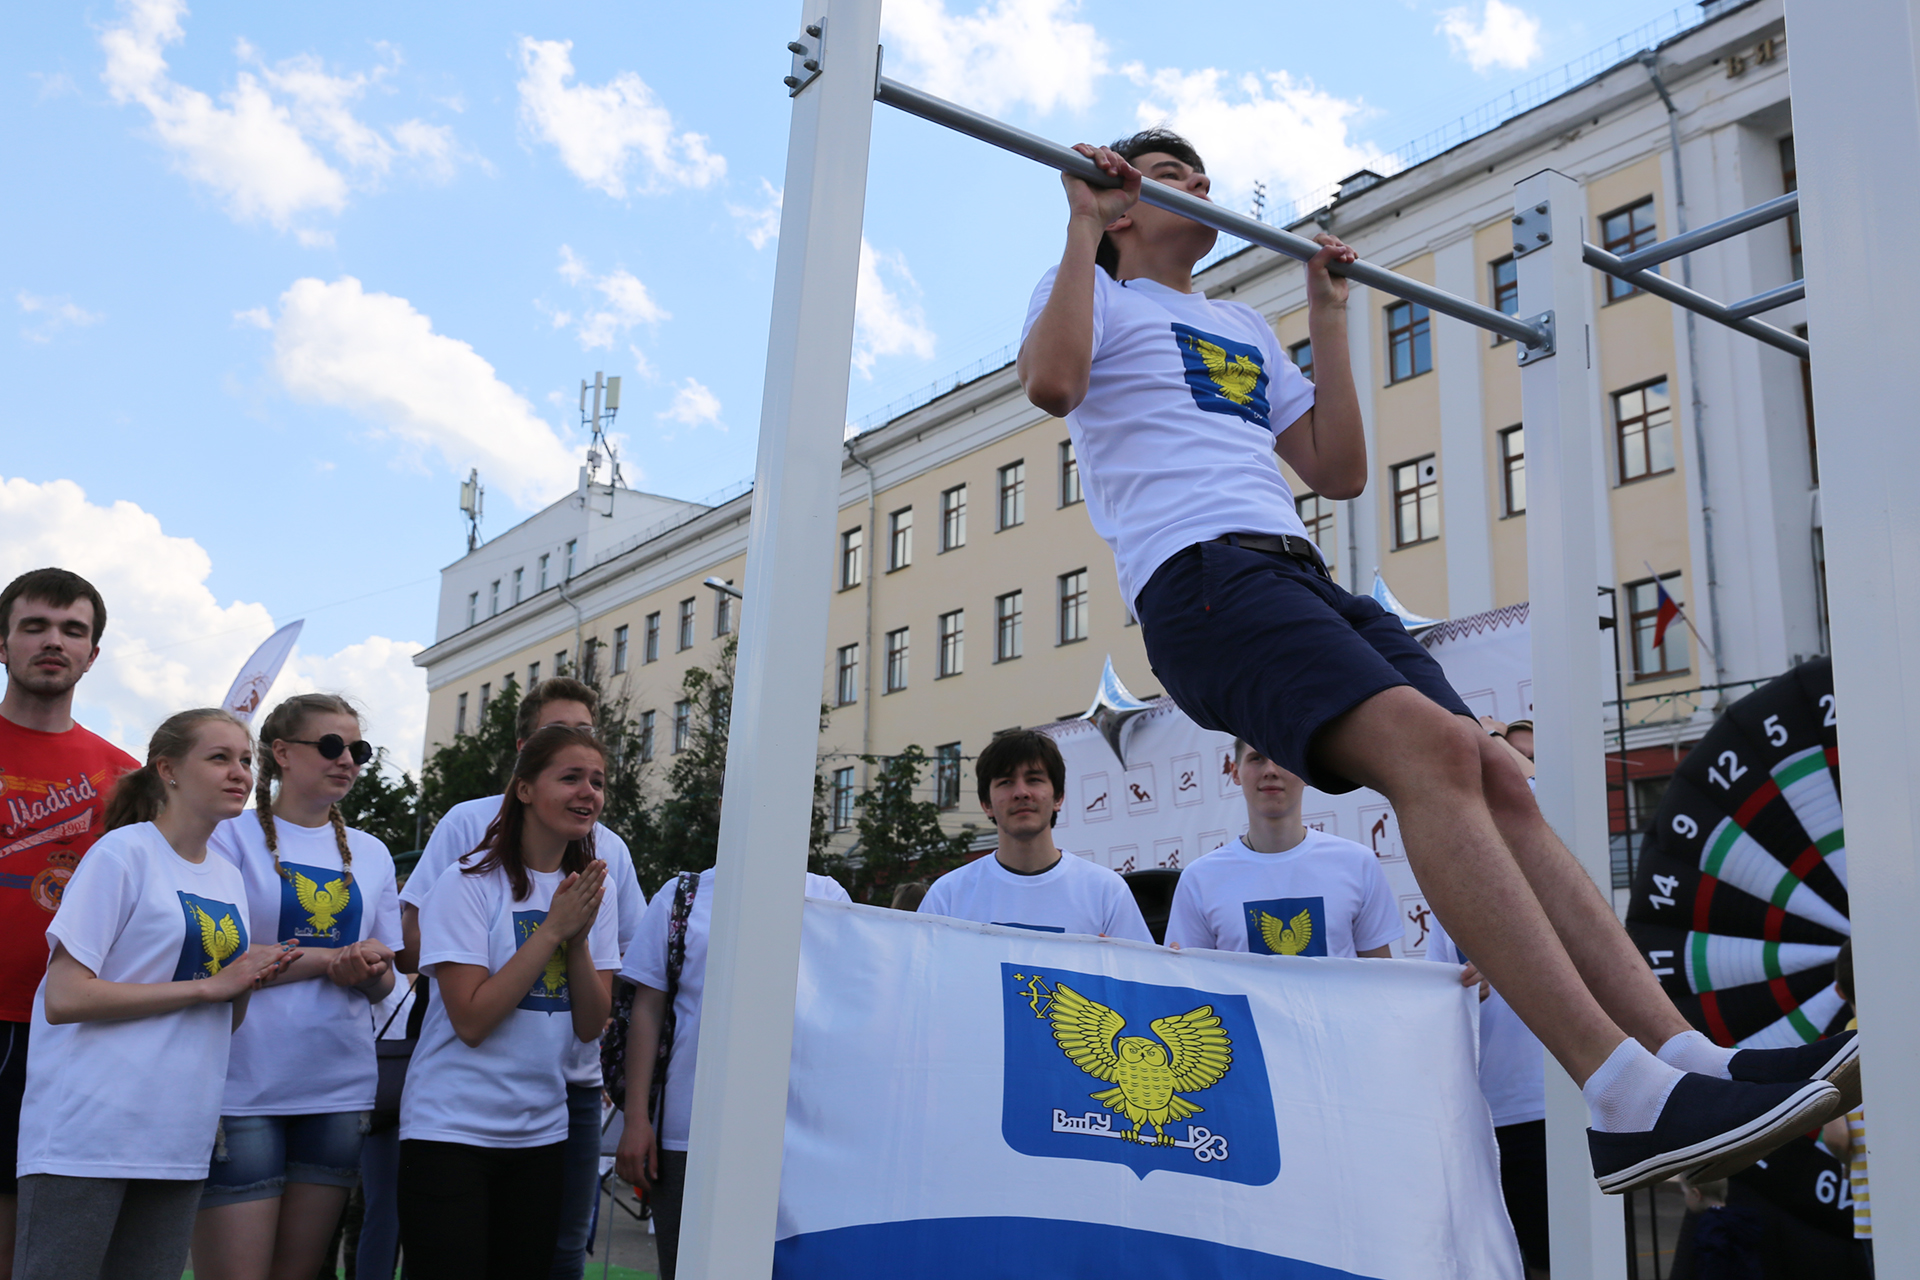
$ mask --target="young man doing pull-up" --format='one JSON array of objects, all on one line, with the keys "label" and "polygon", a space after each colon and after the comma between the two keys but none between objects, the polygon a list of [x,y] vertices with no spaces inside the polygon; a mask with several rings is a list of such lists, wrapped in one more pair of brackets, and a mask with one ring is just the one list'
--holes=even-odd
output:
[{"label": "young man doing pull-up", "polygon": [[1108,148],[1077,147],[1122,185],[1106,190],[1063,177],[1070,212],[1065,252],[1034,293],[1017,368],[1031,402],[1069,423],[1090,518],[1114,553],[1121,587],[1142,626],[1149,657],[1166,690],[1198,724],[1236,735],[1328,793],[1372,786],[1394,803],[1410,864],[1447,930],[1579,1084],[1589,1105],[1594,1173],[1603,1191],[1620,1193],[1684,1171],[1717,1178],[1846,1108],[1842,1088],[1857,1098],[1857,1049],[1848,1036],[1788,1050],[1727,1051],[1691,1029],[1662,991],[1596,887],[1544,821],[1510,753],[1486,735],[1432,660],[1390,613],[1333,583],[1298,517],[1275,453],[1319,494],[1341,501],[1364,491],[1369,465],[1348,352],[1346,281],[1329,271],[1357,255],[1329,233],[1305,271],[1316,382],[1303,379],[1256,311],[1193,291],[1192,270],[1215,242],[1215,231],[1138,199],[1143,176],[1205,198],[1210,184],[1199,155],[1179,136],[1153,129]]}]

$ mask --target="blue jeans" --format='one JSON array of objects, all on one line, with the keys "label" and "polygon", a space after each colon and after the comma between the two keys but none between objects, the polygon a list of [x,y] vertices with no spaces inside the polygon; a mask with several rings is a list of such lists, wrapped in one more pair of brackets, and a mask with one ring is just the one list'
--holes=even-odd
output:
[{"label": "blue jeans", "polygon": [[362,1149],[361,1166],[365,1210],[356,1259],[356,1274],[366,1280],[393,1280],[399,1249],[398,1191],[399,1157],[399,1132],[396,1126],[367,1136]]},{"label": "blue jeans", "polygon": [[601,1086],[567,1085],[569,1120],[568,1136],[565,1142],[560,1233],[549,1280],[582,1280],[593,1234],[600,1189],[599,1177],[601,1105]]},{"label": "blue jeans", "polygon": [[362,1144],[367,1131],[369,1112],[345,1112],[295,1116],[222,1116],[218,1137],[200,1203],[201,1208],[279,1197],[288,1181],[351,1188],[359,1183]]}]

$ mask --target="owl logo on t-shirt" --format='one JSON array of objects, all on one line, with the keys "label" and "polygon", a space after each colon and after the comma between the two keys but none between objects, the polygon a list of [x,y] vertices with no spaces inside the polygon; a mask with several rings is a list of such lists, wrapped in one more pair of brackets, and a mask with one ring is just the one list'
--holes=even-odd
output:
[{"label": "owl logo on t-shirt", "polygon": [[[516,1006],[520,1009],[550,1013],[570,1011],[570,995],[567,972],[567,950],[557,943],[530,991]],[[546,919],[547,912],[543,910],[513,911],[514,936],[517,945],[523,945],[534,936]]]},{"label": "owl logo on t-shirt", "polygon": [[173,980],[181,981],[211,978],[248,947],[248,938],[242,912],[233,904],[178,891],[185,929],[179,958]]},{"label": "owl logo on t-shirt", "polygon": [[1185,368],[1185,380],[1198,406],[1204,411],[1234,415],[1264,428],[1271,429],[1267,391],[1269,378],[1264,366],[1264,353],[1257,347],[1177,323],[1171,325]]},{"label": "owl logo on t-shirt", "polygon": [[1279,899],[1245,903],[1243,909],[1246,917],[1248,950],[1256,954],[1322,956],[1328,955],[1324,898],[1317,896]]},{"label": "owl logo on t-shirt", "polygon": [[281,939],[294,939],[305,947],[336,948],[349,945],[359,940],[363,898],[356,884],[343,871],[282,862],[281,905],[277,935]]}]

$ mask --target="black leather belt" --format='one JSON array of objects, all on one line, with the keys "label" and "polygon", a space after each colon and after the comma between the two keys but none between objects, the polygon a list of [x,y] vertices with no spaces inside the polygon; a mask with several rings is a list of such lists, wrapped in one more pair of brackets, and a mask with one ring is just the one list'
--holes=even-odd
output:
[{"label": "black leather belt", "polygon": [[1332,577],[1315,543],[1301,536],[1246,533],[1230,533],[1219,536],[1216,541],[1266,553],[1283,555],[1301,562],[1310,569],[1331,581]]}]

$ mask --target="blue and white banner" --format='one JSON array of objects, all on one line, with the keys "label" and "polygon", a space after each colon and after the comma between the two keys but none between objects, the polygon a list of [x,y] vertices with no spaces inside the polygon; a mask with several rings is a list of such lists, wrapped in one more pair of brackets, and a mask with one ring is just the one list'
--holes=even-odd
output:
[{"label": "blue and white banner", "polygon": [[1476,1076],[1476,1006],[1449,965],[1165,950],[1145,944],[1053,935],[811,900],[807,901],[776,1249],[776,1280],[918,1280],[1149,1275],[1159,1280],[1519,1278],[1522,1268],[1500,1194],[1494,1137]]}]

